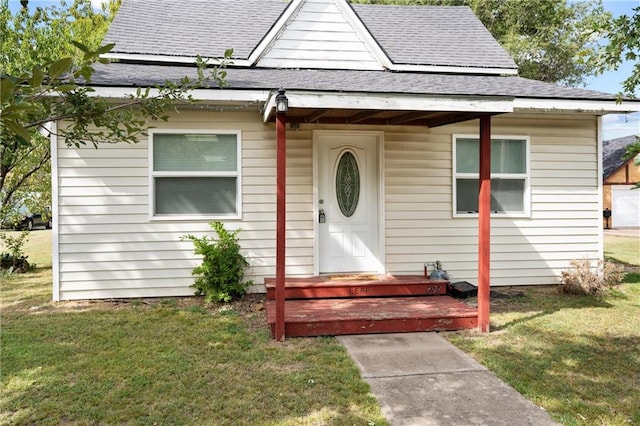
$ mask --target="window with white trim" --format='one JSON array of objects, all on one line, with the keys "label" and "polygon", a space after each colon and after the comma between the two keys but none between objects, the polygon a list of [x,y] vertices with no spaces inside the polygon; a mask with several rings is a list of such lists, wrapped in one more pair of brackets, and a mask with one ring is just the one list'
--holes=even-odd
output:
[{"label": "window with white trim", "polygon": [[[496,137],[491,139],[491,213],[519,216],[528,216],[530,208],[529,195],[529,137]],[[478,213],[479,173],[479,136],[454,135],[454,195],[453,200],[454,216],[461,216]]]},{"label": "window with white trim", "polygon": [[152,197],[151,215],[156,218],[236,218],[240,217],[240,132],[201,132],[150,130],[150,173]]}]

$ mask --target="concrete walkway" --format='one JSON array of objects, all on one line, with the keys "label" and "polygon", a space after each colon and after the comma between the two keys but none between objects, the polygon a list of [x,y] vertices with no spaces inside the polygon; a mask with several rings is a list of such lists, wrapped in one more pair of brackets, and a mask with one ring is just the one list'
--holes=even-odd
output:
[{"label": "concrete walkway", "polygon": [[545,411],[530,402],[484,367],[435,332],[421,333],[373,334],[367,335],[339,336],[338,341],[343,344],[360,369],[361,375],[369,384],[373,393],[379,400],[384,415],[392,425],[534,425],[539,426],[556,424]]}]

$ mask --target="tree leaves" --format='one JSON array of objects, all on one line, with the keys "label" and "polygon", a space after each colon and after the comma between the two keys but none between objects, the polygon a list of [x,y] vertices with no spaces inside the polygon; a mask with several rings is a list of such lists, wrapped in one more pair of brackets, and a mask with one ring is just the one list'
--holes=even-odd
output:
[{"label": "tree leaves", "polygon": [[[213,81],[221,87],[224,83],[224,68],[230,61],[232,50],[228,49],[222,61],[204,61],[198,65],[198,78],[193,79],[186,77],[177,82],[168,81],[153,88],[140,88],[127,99],[114,101],[95,96],[90,86],[96,63],[109,63],[108,59],[100,57],[114,49],[114,44],[101,44],[95,40],[106,33],[108,17],[95,13],[89,0],[76,0],[66,9],[58,9],[54,6],[38,10],[32,15],[20,12],[11,17],[5,2],[0,3],[2,61],[0,122],[2,131],[0,135],[0,218],[18,192],[47,192],[49,178],[37,174],[47,172],[50,156],[48,122],[61,122],[56,136],[69,146],[78,147],[89,145],[96,147],[101,143],[136,143],[145,135],[150,121],[168,120],[171,112],[176,110],[178,103],[192,102],[190,92],[200,87],[209,87]],[[111,11],[118,1],[112,1],[109,6]]]},{"label": "tree leaves", "polygon": [[29,84],[32,87],[36,87],[42,85],[44,78],[44,74],[40,65],[34,65],[32,69],[32,75]]},{"label": "tree leaves", "polygon": [[73,59],[70,57],[66,57],[53,62],[48,68],[48,78],[52,81],[60,78],[63,74],[68,73],[73,65]]},{"label": "tree leaves", "polygon": [[[640,6],[633,8],[634,13],[632,16],[622,15],[612,20],[605,25],[602,30],[604,35],[608,42],[599,52],[599,55],[595,58],[597,61],[597,69],[599,73],[609,70],[618,68],[624,60],[635,61],[640,55]],[[637,97],[640,86],[640,62],[636,62],[629,77],[627,77],[623,83],[624,94],[631,97]]]}]

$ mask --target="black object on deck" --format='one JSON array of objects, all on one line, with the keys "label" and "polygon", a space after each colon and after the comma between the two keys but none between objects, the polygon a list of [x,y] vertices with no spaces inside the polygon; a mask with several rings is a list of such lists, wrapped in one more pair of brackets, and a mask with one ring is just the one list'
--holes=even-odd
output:
[{"label": "black object on deck", "polygon": [[447,287],[447,294],[455,298],[464,299],[468,297],[472,297],[477,296],[477,287],[470,283],[466,281],[458,281],[460,282],[450,283]]}]

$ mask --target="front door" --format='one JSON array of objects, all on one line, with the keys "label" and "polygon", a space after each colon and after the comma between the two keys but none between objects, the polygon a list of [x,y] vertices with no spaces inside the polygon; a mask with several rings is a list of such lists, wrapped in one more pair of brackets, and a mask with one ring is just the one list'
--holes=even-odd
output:
[{"label": "front door", "polygon": [[374,134],[346,133],[319,133],[318,138],[318,189],[317,210],[319,254],[318,265],[320,274],[337,273],[382,272],[378,246],[379,208],[378,135]]}]

